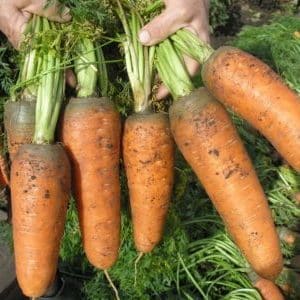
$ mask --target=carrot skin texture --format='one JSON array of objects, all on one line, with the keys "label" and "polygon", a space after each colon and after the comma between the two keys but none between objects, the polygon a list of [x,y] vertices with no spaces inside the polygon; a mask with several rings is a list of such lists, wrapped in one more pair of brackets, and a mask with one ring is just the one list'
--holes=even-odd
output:
[{"label": "carrot skin texture", "polygon": [[173,104],[170,110],[171,129],[178,147],[204,187],[213,203],[223,220],[232,237],[257,274],[265,278],[274,279],[281,271],[283,262],[278,238],[267,201],[252,164],[240,138],[237,133],[228,114],[223,106],[208,94],[205,88],[193,91],[189,96],[183,97]]},{"label": "carrot skin texture", "polygon": [[24,100],[22,101],[10,101],[6,102],[4,112],[4,120],[5,128],[7,133],[8,147],[8,151],[10,156],[10,160],[12,161],[18,150],[20,146],[26,144],[30,144],[33,138],[35,125],[35,113],[36,101],[28,101]]},{"label": "carrot skin texture", "polygon": [[73,98],[64,110],[61,133],[61,140],[65,145],[72,163],[73,186],[78,210],[84,248],[87,257],[91,264],[100,269],[105,270],[109,268],[117,261],[120,244],[120,192],[119,171],[121,128],[120,117],[112,102],[107,98]]},{"label": "carrot skin texture", "polygon": [[162,239],[164,227],[171,198],[174,178],[174,143],[171,134],[168,117],[162,113],[139,113],[131,116],[126,119],[123,138],[123,154],[124,162],[128,183],[133,224],[135,246],[138,251],[144,253],[150,252]]},{"label": "carrot skin texture", "polygon": [[21,146],[12,163],[11,176],[12,207],[13,225],[13,233],[17,278],[23,293],[29,297],[38,297],[44,294],[55,278],[57,270],[60,242],[63,234],[68,201],[70,194],[70,164],[64,149],[59,145],[38,145],[32,144]]},{"label": "carrot skin texture", "polygon": [[238,49],[231,47],[221,47],[212,55],[204,65],[202,71],[202,75],[205,85],[214,96],[225,105],[229,107],[262,133],[273,145],[284,158],[295,170],[300,171],[300,154],[299,150],[300,146],[300,100],[299,96],[285,85],[279,76],[267,65],[253,56]]}]

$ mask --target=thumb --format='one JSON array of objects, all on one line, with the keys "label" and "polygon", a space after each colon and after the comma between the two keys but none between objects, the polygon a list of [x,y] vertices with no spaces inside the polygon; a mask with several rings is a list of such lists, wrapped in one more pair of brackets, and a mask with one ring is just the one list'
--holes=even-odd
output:
[{"label": "thumb", "polygon": [[139,39],[141,43],[147,46],[151,46],[156,44],[165,39],[176,31],[184,26],[178,19],[178,15],[177,11],[173,9],[171,10],[166,9],[166,10],[156,17],[149,23],[143,27],[139,34]]}]

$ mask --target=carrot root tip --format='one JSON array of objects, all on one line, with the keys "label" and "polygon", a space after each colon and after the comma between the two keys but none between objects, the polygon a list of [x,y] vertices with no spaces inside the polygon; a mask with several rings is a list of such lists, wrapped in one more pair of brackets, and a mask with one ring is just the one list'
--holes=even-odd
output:
[{"label": "carrot root tip", "polygon": [[114,291],[116,300],[120,300],[119,294],[117,289],[110,277],[107,270],[104,270],[104,273],[109,283],[109,284],[113,290]]},{"label": "carrot root tip", "polygon": [[142,252],[140,252],[137,258],[134,263],[134,287],[136,286],[137,280],[137,267],[138,263],[142,257],[144,253]]}]

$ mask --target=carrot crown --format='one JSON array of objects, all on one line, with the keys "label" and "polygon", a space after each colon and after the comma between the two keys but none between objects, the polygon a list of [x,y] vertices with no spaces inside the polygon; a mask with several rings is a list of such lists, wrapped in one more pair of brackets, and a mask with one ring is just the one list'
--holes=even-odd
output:
[{"label": "carrot crown", "polygon": [[134,108],[135,112],[141,112],[146,111],[149,107],[149,101],[152,91],[153,68],[153,64],[155,51],[155,47],[144,47],[139,41],[138,34],[142,26],[142,19],[138,13],[132,10],[128,21],[122,6],[119,1],[117,1],[118,7],[117,12],[122,23],[126,35],[123,44],[126,67],[134,98]]}]

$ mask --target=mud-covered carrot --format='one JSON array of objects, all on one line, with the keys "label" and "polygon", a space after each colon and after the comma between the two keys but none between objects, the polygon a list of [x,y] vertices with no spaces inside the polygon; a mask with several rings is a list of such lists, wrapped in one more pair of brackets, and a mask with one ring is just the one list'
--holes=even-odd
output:
[{"label": "mud-covered carrot", "polygon": [[146,253],[152,251],[155,246],[160,242],[163,236],[164,227],[170,202],[173,184],[174,150],[169,124],[168,116],[163,113],[155,113],[150,110],[150,99],[152,87],[154,48],[150,48],[144,47],[139,43],[137,35],[141,27],[141,19],[139,15],[134,12],[132,12],[127,23],[126,16],[120,4],[118,12],[123,25],[126,37],[123,43],[124,48],[127,71],[131,85],[134,101],[134,114],[126,119],[123,138],[123,154],[130,197],[130,202],[133,222],[134,238],[136,249],[141,253]]},{"label": "mud-covered carrot", "polygon": [[181,56],[175,50],[171,42],[167,39],[157,47],[157,64],[160,75],[176,100],[170,109],[170,116],[171,128],[176,144],[200,180],[222,218],[230,234],[255,271],[264,278],[273,279],[279,274],[282,268],[282,257],[278,238],[266,198],[249,157],[237,132],[224,106],[214,99],[204,87],[195,91],[184,67]]},{"label": "mud-covered carrot", "polygon": [[232,47],[222,47],[215,51],[206,44],[200,41],[191,33],[185,30],[180,30],[173,38],[179,48],[180,48],[187,54],[197,59],[200,63],[204,63],[202,70],[202,75],[204,83],[210,92],[220,101],[244,118],[264,135],[291,166],[298,171],[300,170],[300,153],[298,150],[300,146],[300,99],[298,95],[287,86],[279,76],[266,64],[257,58],[239,49]]},{"label": "mud-covered carrot", "polygon": [[[96,97],[96,81],[98,76],[105,77],[105,74],[100,74],[96,64],[95,47],[91,39],[85,38],[79,41],[76,49],[75,70],[78,82],[78,98],[72,98],[66,107],[63,115],[61,133],[61,139],[65,146],[71,159],[72,165],[73,184],[78,211],[83,242],[85,252],[90,263],[99,269],[107,270],[117,261],[120,244],[120,193],[119,170],[121,127],[119,114],[111,100],[106,97]],[[103,59],[100,64],[105,64]]]},{"label": "mud-covered carrot", "polygon": [[[43,295],[54,281],[57,269],[60,241],[63,234],[67,205],[70,192],[70,167],[68,158],[62,146],[54,143],[54,134],[64,92],[64,75],[61,69],[62,65],[60,49],[62,40],[61,36],[57,35],[59,25],[52,24],[45,19],[41,19],[41,29],[43,33],[51,30],[55,30],[55,37],[51,42],[51,48],[38,54],[42,62],[40,77],[37,96],[35,129],[33,144],[26,144],[21,146],[13,160],[11,171],[12,208],[13,226],[13,235],[15,255],[17,279],[24,294],[29,297],[39,297]],[[48,44],[48,40],[43,44]]]}]

